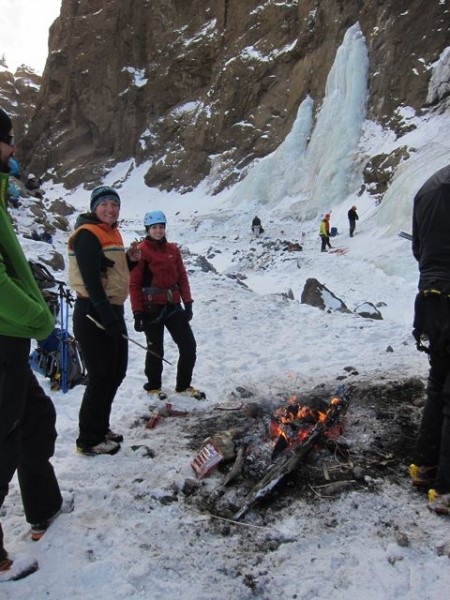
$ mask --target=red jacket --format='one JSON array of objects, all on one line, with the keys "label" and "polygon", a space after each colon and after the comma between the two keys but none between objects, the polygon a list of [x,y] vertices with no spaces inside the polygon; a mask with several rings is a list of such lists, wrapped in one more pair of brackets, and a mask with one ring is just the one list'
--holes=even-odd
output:
[{"label": "red jacket", "polygon": [[138,245],[141,251],[141,259],[135,268],[130,272],[130,299],[133,312],[144,312],[148,309],[150,304],[162,305],[170,303],[177,304],[182,300],[184,304],[192,301],[188,278],[179,248],[176,244],[168,242],[164,239],[160,242],[147,238]]}]

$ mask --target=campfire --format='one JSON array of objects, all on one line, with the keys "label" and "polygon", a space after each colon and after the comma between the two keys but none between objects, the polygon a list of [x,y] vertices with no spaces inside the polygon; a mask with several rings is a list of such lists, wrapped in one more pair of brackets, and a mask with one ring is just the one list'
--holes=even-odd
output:
[{"label": "campfire", "polygon": [[245,461],[252,463],[269,442],[270,448],[270,463],[264,475],[248,493],[234,518],[239,519],[246,513],[253,503],[268,494],[283,478],[294,470],[315,445],[326,439],[341,433],[340,418],[347,409],[352,390],[342,388],[328,401],[318,401],[319,407],[300,403],[297,395],[291,395],[286,406],[279,406],[271,413],[268,423],[263,432],[263,439],[256,439],[254,430],[242,427],[216,434],[205,440],[203,446],[191,463],[198,480],[206,477],[223,462],[234,462],[224,479],[222,486],[228,486],[241,472]]},{"label": "campfire", "polygon": [[[293,449],[303,442],[308,436],[316,423],[325,422],[330,409],[341,402],[340,398],[336,396],[331,399],[329,407],[320,409],[301,404],[298,395],[290,395],[287,406],[281,406],[276,409],[272,415],[270,425],[270,436],[274,443],[274,448],[272,456],[274,458],[287,449]],[[332,438],[342,434],[342,428],[340,423],[329,426],[323,433],[324,437]]]}]

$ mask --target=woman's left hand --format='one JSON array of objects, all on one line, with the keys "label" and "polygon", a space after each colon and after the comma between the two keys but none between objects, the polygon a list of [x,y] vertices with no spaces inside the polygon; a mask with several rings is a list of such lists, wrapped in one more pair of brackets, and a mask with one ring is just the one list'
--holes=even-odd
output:
[{"label": "woman's left hand", "polygon": [[130,261],[134,262],[138,262],[141,258],[141,251],[138,245],[140,243],[135,241],[130,244],[130,246],[127,251],[127,255]]}]

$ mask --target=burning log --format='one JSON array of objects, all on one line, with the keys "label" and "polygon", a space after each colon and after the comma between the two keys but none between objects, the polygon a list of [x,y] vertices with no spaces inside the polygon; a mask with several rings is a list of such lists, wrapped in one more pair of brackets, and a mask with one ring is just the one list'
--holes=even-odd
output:
[{"label": "burning log", "polygon": [[352,393],[352,388],[346,389],[340,388],[337,393],[332,399],[328,409],[323,418],[317,422],[303,437],[298,444],[288,447],[283,453],[278,455],[276,462],[271,466],[266,474],[253,488],[246,497],[243,504],[233,518],[237,520],[241,519],[248,511],[255,502],[261,499],[271,492],[285,476],[294,471],[302,460],[312,448],[326,433],[331,428],[336,424],[342,415],[346,412]]}]

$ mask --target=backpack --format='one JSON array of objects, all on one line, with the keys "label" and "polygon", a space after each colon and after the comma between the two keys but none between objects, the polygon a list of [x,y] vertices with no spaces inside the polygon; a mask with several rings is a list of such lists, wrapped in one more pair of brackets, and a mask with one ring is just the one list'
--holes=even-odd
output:
[{"label": "backpack", "polygon": [[61,390],[66,391],[79,384],[86,384],[87,380],[87,375],[85,365],[78,344],[68,331],[55,328],[53,332],[46,338],[38,342],[38,347],[30,354],[30,365],[34,371],[50,379],[51,390],[56,391]]},{"label": "backpack", "polygon": [[54,287],[57,283],[56,279],[50,272],[46,266],[41,263],[29,260],[28,262],[35,279],[38,285],[41,290],[50,288]]},{"label": "backpack", "polygon": [[57,314],[59,306],[59,300],[57,292],[50,289],[57,285],[59,283],[50,272],[45,265],[31,260],[27,260],[33,275],[44,298],[44,299],[53,315]]}]

